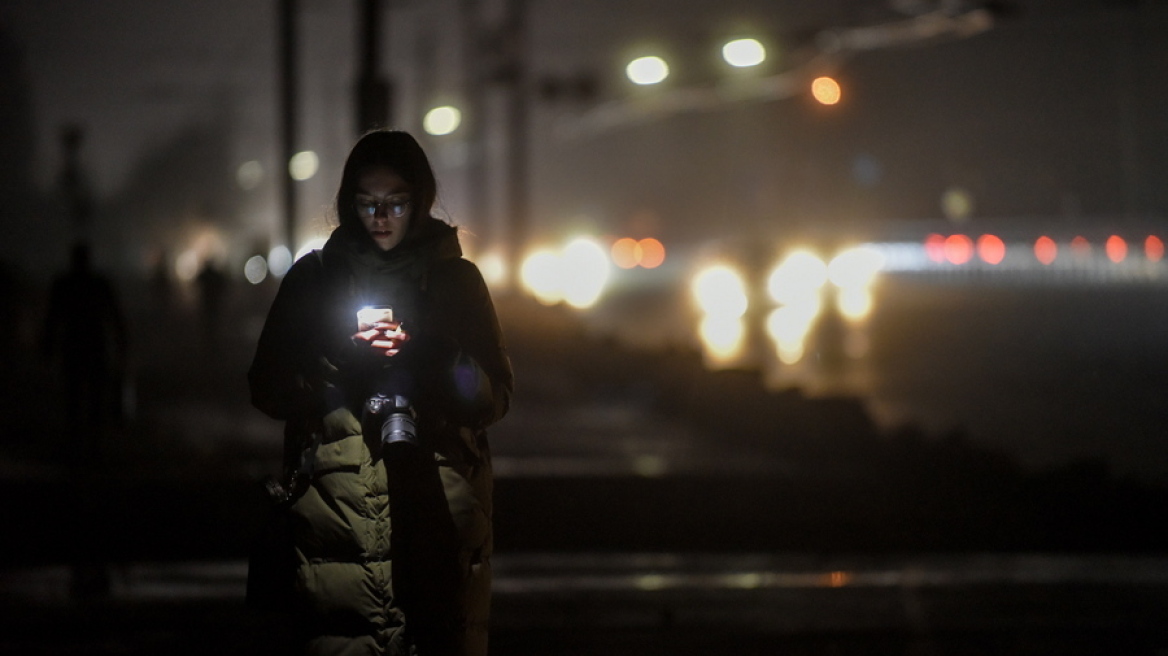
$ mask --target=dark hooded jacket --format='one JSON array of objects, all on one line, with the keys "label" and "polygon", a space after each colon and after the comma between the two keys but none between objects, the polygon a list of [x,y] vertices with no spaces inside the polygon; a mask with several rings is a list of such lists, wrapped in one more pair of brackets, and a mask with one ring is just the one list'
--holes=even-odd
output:
[{"label": "dark hooded jacket", "polygon": [[[489,450],[484,429],[507,413],[512,387],[512,373],[490,295],[476,266],[462,258],[455,228],[427,217],[396,248],[381,252],[358,222],[341,225],[322,249],[297,261],[286,275],[267,318],[248,377],[254,405],[269,415],[286,421],[285,464],[293,497],[290,511],[296,554],[296,621],[311,654],[485,654],[490,582],[491,526],[491,479]],[[417,416],[419,447],[382,447],[378,421],[362,412],[367,397],[387,387],[409,398]],[[355,346],[349,337],[356,331],[356,311],[365,305],[389,305],[411,338],[392,359]]]}]

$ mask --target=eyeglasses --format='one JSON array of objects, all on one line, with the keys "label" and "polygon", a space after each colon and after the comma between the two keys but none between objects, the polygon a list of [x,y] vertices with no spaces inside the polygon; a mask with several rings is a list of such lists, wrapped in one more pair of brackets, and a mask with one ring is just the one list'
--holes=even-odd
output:
[{"label": "eyeglasses", "polygon": [[390,216],[397,218],[405,216],[409,210],[411,203],[408,198],[394,198],[383,200],[378,200],[370,198],[359,198],[355,200],[355,206],[358,214],[364,216],[373,217],[383,210]]}]

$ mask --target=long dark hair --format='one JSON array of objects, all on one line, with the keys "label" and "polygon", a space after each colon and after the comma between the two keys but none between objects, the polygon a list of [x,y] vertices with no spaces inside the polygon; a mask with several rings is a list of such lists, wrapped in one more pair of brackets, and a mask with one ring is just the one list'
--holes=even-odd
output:
[{"label": "long dark hair", "polygon": [[424,219],[431,217],[437,194],[437,183],[430,163],[424,151],[414,137],[407,132],[395,130],[374,130],[363,135],[353,147],[346,161],[336,199],[336,213],[341,226],[360,221],[356,213],[355,200],[359,175],[373,167],[386,167],[398,174],[410,187],[412,209],[407,239],[418,230]]}]

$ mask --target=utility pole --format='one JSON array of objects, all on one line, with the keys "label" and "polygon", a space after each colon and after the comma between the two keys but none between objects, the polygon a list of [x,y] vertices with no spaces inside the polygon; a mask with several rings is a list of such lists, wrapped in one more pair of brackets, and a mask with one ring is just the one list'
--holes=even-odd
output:
[{"label": "utility pole", "polygon": [[485,42],[481,0],[459,0],[460,31],[464,42],[462,63],[463,71],[464,106],[460,131],[467,149],[466,172],[466,204],[473,222],[482,230],[490,217],[485,164],[486,150],[486,131],[485,112],[486,104],[484,52]]},{"label": "utility pole", "polygon": [[508,245],[509,273],[512,284],[518,284],[518,274],[530,231],[529,164],[529,92],[527,0],[508,0],[504,26],[507,52],[505,78],[509,85],[507,126],[508,138],[507,185],[507,213],[510,225]]},{"label": "utility pole", "polygon": [[298,124],[298,94],[297,37],[296,22],[298,13],[296,0],[278,0],[278,42],[280,51],[279,64],[280,96],[280,158],[277,169],[280,180],[284,219],[284,230],[285,246],[295,255],[296,247],[297,198],[295,184],[288,169],[289,163],[296,152]]},{"label": "utility pole", "polygon": [[361,49],[358,66],[359,76],[356,103],[357,107],[356,126],[358,136],[374,129],[392,126],[392,85],[381,72],[381,49],[384,0],[363,0],[359,29],[361,33]]}]

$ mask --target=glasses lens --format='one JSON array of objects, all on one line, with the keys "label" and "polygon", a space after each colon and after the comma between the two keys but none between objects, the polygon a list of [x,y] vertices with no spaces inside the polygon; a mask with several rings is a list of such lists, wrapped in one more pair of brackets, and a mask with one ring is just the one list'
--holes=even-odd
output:
[{"label": "glasses lens", "polygon": [[359,214],[371,216],[376,216],[379,210],[385,210],[387,214],[396,217],[402,217],[407,213],[411,202],[407,200],[380,201],[362,200],[364,199],[355,201],[355,206]]}]

